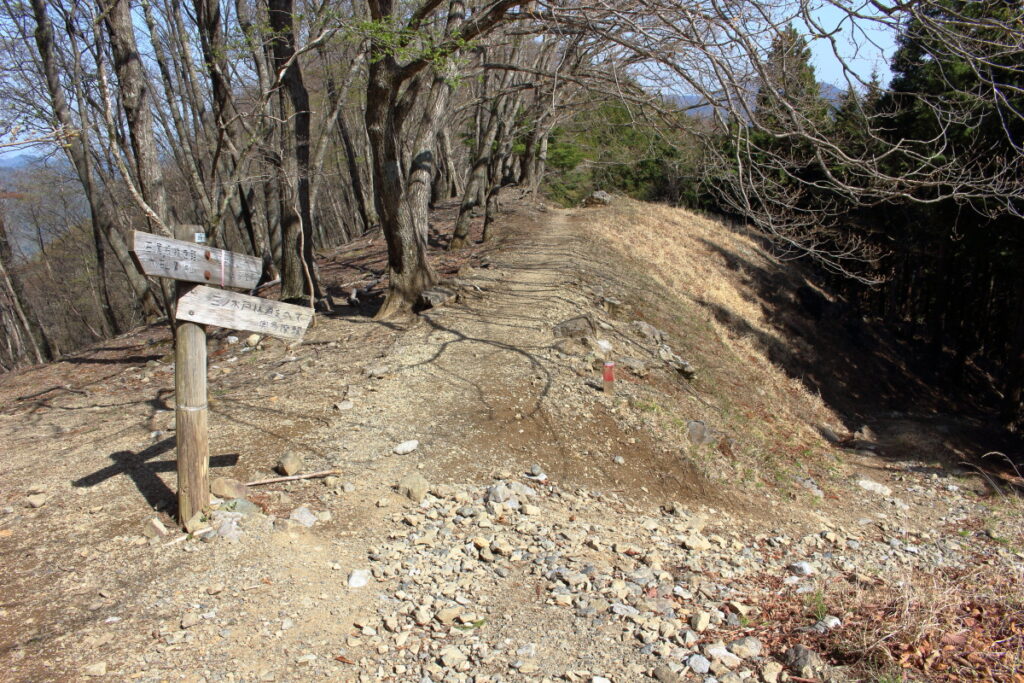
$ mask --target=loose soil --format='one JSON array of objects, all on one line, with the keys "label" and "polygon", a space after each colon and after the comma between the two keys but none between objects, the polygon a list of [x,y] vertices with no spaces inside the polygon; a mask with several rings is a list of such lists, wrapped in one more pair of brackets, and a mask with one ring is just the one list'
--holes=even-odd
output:
[{"label": "loose soil", "polygon": [[[786,326],[759,319],[757,331],[737,332],[742,305],[726,317],[728,302],[755,300],[757,288],[721,255],[726,247],[741,249],[762,268],[779,267],[754,242],[681,211],[671,219],[709,243],[676,245],[620,223],[644,210],[635,204],[569,211],[510,201],[492,243],[455,254],[431,252],[437,271],[453,278],[459,300],[398,324],[372,321],[384,267],[383,240],[373,234],[322,256],[321,271],[338,301],[366,285],[357,302],[320,317],[300,346],[265,339],[255,350],[212,329],[209,366],[211,474],[249,481],[267,477],[286,450],[303,456],[306,471],[338,468],[344,487],[313,480],[259,487],[251,498],[270,516],[285,518],[300,504],[331,516],[307,530],[268,524],[243,535],[241,541],[203,543],[175,533],[151,542],[141,533],[154,516],[175,530],[173,356],[167,331],[159,326],[139,330],[62,361],[0,376],[0,622],[0,678],[13,681],[86,680],[88,665],[103,662],[110,680],[379,680],[381,669],[353,626],[392,588],[348,589],[345,579],[384,541],[402,532],[401,512],[413,505],[394,491],[399,478],[418,470],[432,485],[483,486],[541,466],[553,489],[596,492],[612,527],[617,514],[636,519],[676,506],[708,516],[729,533],[805,535],[852,525],[873,514],[907,531],[936,533],[935,497],[910,493],[939,478],[963,490],[978,518],[991,511],[992,483],[956,466],[960,456],[984,452],[975,424],[940,415],[893,414],[873,421],[874,437],[855,441],[844,423],[853,413],[812,389],[785,363],[771,361],[766,334],[781,349]],[[584,631],[540,598],[541,588],[513,576],[486,588],[490,609],[503,615],[500,637],[515,641],[544,637],[567,644],[537,675],[505,670],[503,680],[539,680],[572,670],[611,671],[616,660],[632,662],[614,680],[644,680],[629,644]],[[698,374],[692,382],[660,361],[658,346],[631,324],[640,318],[665,331],[671,350],[692,363]],[[609,340],[620,363],[616,394],[602,394],[596,338]],[[1011,518],[980,540],[988,553],[1021,554]],[[900,511],[852,483],[861,475],[885,482],[907,501]],[[596,326],[589,340],[553,337],[553,325],[583,314]],[[692,420],[704,421],[715,439],[697,446],[688,437]],[[182,638],[184,613],[201,614],[201,636]],[[436,248],[453,217],[451,205],[434,217]],[[309,652],[328,659],[328,668],[307,668],[296,660]],[[412,438],[421,443],[412,455],[392,455],[393,446]],[[24,502],[35,491],[47,497],[38,510]],[[812,479],[824,498],[809,494],[805,479]],[[646,251],[665,253],[662,263],[646,260]],[[634,372],[622,367],[622,358],[637,359]]]}]

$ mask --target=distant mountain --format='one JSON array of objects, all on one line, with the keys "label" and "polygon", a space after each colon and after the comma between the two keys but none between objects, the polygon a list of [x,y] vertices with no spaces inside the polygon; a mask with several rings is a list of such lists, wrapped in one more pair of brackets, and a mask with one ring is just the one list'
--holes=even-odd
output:
[{"label": "distant mountain", "polygon": [[0,169],[21,169],[35,161],[35,158],[24,154],[20,154],[16,155],[0,155]]},{"label": "distant mountain", "polygon": [[837,105],[841,100],[846,90],[838,87],[832,84],[821,82],[823,83],[819,83],[819,90],[821,97],[833,105]]},{"label": "distant mountain", "polygon": [[[691,115],[699,117],[709,117],[715,109],[701,96],[695,94],[683,95],[673,95],[664,96],[665,102],[687,112]],[[831,84],[822,82],[818,84],[821,97],[833,106],[838,106],[846,90]]]}]

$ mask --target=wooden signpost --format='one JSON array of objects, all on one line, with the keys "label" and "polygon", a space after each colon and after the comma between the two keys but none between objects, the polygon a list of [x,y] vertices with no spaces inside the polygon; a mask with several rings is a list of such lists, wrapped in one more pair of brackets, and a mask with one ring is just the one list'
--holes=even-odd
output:
[{"label": "wooden signpost", "polygon": [[219,326],[232,329],[253,331],[290,340],[300,340],[314,313],[308,308],[204,286],[196,286],[178,300],[176,319]]},{"label": "wooden signpost", "polygon": [[[258,283],[262,272],[262,259],[209,247],[180,239],[171,239],[149,233],[134,231],[132,253],[141,272],[146,275],[169,278],[179,281],[251,289]],[[184,238],[188,236],[202,233],[198,226],[183,225],[178,227],[180,237]]]},{"label": "wooden signpost", "polygon": [[176,279],[175,373],[176,427],[179,521],[183,524],[209,505],[209,467],[206,334],[203,324],[254,332],[293,341],[300,340],[313,317],[311,309],[192,283],[206,283],[227,287],[251,289],[259,282],[263,262],[258,258],[204,246],[188,240],[203,236],[196,226],[180,225],[176,227],[176,239],[135,231],[132,252],[138,268],[144,275]]}]

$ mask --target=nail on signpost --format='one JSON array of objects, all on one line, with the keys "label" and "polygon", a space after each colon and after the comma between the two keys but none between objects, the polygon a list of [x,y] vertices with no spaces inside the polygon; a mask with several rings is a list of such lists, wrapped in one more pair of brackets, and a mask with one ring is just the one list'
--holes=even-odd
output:
[{"label": "nail on signpost", "polygon": [[176,239],[135,231],[132,253],[138,268],[145,275],[176,279],[175,373],[176,421],[179,521],[183,524],[209,505],[209,469],[206,332],[203,323],[238,330],[251,331],[292,341],[301,340],[314,314],[307,308],[191,283],[208,283],[228,287],[251,289],[257,285],[262,272],[262,261],[257,258],[196,244],[206,239],[201,226],[179,225],[175,228]]}]

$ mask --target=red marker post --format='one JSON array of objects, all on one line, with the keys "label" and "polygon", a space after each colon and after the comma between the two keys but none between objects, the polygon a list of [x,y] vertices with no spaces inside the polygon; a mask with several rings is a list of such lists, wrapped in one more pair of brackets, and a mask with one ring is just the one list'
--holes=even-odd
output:
[{"label": "red marker post", "polygon": [[603,369],[603,387],[604,393],[611,395],[614,394],[614,373],[615,365],[614,361],[605,361]]}]

